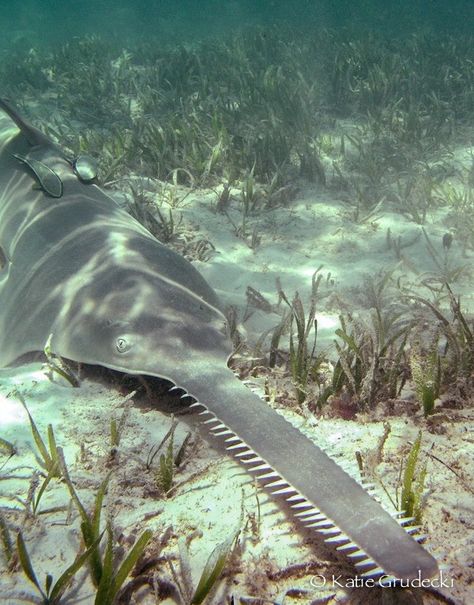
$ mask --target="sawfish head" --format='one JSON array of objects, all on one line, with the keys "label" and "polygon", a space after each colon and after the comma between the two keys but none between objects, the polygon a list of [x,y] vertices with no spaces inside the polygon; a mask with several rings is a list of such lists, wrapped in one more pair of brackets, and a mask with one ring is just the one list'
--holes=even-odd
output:
[{"label": "sawfish head", "polygon": [[[226,336],[225,320],[215,293],[194,267],[177,253],[165,247],[99,188],[91,184],[96,179],[96,167],[91,159],[81,156],[71,163],[59,147],[40,131],[25,121],[8,101],[0,98],[0,106],[20,131],[2,149],[2,175],[12,181],[12,169],[23,184],[11,193],[11,202],[3,208],[4,234],[0,239],[0,265],[7,276],[0,299],[9,310],[5,312],[4,341],[0,358],[6,364],[26,353],[43,348],[51,334],[49,345],[54,354],[79,362],[100,365],[131,374],[143,374],[173,379],[178,374],[192,376],[206,365],[224,367],[232,349]],[[31,182],[38,181],[39,192],[32,191]],[[9,224],[19,223],[20,228],[10,229]]]},{"label": "sawfish head", "polygon": [[82,287],[68,299],[67,292],[57,323],[52,329],[51,349],[64,357],[80,362],[100,365],[130,374],[150,375],[176,381],[177,376],[189,378],[204,374],[207,368],[215,366],[225,367],[231,348],[226,331],[224,315],[218,308],[190,289],[156,274],[116,267],[113,272],[109,269],[99,271],[87,285]]}]

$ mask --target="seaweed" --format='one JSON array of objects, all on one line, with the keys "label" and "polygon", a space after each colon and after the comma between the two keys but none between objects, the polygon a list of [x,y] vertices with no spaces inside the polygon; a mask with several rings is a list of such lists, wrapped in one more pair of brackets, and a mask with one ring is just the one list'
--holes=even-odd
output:
[{"label": "seaweed", "polygon": [[10,530],[4,516],[0,513],[0,542],[2,551],[7,564],[10,564],[13,559],[14,555],[14,548]]},{"label": "seaweed", "polygon": [[[346,172],[359,196],[360,215],[383,199],[392,200],[420,225],[426,220],[426,214],[437,202],[433,189],[441,185],[429,165],[437,154],[444,161],[446,145],[456,133],[456,125],[472,118],[474,91],[471,70],[474,50],[472,38],[416,34],[405,40],[386,40],[380,35],[361,35],[351,31],[323,31],[318,38],[283,26],[247,28],[225,37],[172,46],[150,42],[125,48],[94,35],[75,38],[53,51],[41,48],[5,56],[0,73],[15,95],[26,101],[34,90],[56,89],[62,114],[55,127],[71,149],[90,153],[99,158],[101,181],[112,185],[132,169],[161,180],[200,187],[246,179],[251,172],[255,181],[269,186],[275,173],[280,173],[280,189],[298,175],[323,187],[328,183],[327,158],[335,149],[324,129],[332,118],[354,117],[355,127],[341,126],[340,171]],[[77,132],[77,119],[86,127]]]},{"label": "seaweed", "polygon": [[192,433],[188,433],[177,450],[175,452],[174,443],[174,435],[177,424],[173,419],[171,426],[159,444],[151,448],[148,454],[146,464],[146,469],[149,470],[153,468],[154,459],[166,444],[166,451],[160,455],[157,468],[154,471],[154,476],[155,482],[162,496],[168,497],[175,486],[174,483],[176,471],[183,465],[187,448]]},{"label": "seaweed", "polygon": [[358,408],[374,408],[379,398],[393,398],[398,396],[406,380],[405,363],[405,347],[411,327],[411,322],[404,320],[402,312],[383,313],[379,308],[374,308],[370,314],[367,322],[350,314],[340,316],[341,327],[336,330],[336,335],[341,339],[342,344],[336,341],[337,361],[334,373],[337,382],[333,388],[335,396],[344,389],[354,398]]},{"label": "seaweed", "polygon": [[398,508],[403,511],[407,517],[414,517],[416,524],[421,523],[423,510],[423,501],[422,497],[426,478],[427,470],[426,462],[420,466],[419,459],[422,435],[420,431],[407,456],[403,473],[401,494]]},{"label": "seaweed", "polygon": [[70,384],[73,388],[78,388],[80,385],[79,381],[73,372],[60,357],[56,355],[52,352],[51,345],[52,334],[51,333],[44,347],[44,353],[46,357],[46,362],[44,366],[47,372],[48,377],[53,380],[54,373],[58,375]]},{"label": "seaweed", "polygon": [[21,403],[27,414],[30,425],[32,435],[37,448],[36,458],[41,467],[46,471],[49,479],[61,477],[60,461],[55,437],[53,428],[51,424],[48,425],[48,446],[44,441],[30,413],[23,396],[18,390],[14,390],[12,393]]},{"label": "seaweed", "polygon": [[[101,515],[101,511],[105,495],[110,478],[110,474],[105,477],[98,489],[95,497],[94,508],[92,514],[88,514],[77,493],[69,474],[64,457],[62,449],[58,448],[59,459],[62,476],[70,493],[72,500],[80,515],[81,519],[81,530],[84,542],[88,549],[98,541],[102,534],[100,527]],[[92,581],[97,588],[99,586],[103,573],[104,564],[99,548],[93,548],[88,562],[90,569]]]},{"label": "seaweed", "polygon": [[435,402],[439,396],[442,372],[441,371],[441,359],[436,347],[437,341],[429,352],[422,355],[419,347],[412,346],[410,353],[410,366],[412,379],[415,387],[415,392],[418,400],[421,404],[426,417],[434,412]]},{"label": "seaweed", "polygon": [[111,524],[109,520],[106,527],[107,541],[103,558],[103,567],[94,602],[95,605],[113,605],[121,591],[127,590],[124,584],[128,576],[139,560],[152,536],[151,530],[147,530],[143,532],[126,555],[123,561],[119,562],[113,548],[113,533]]},{"label": "seaweed", "polygon": [[168,564],[174,581],[179,591],[183,605],[199,605],[204,602],[217,587],[217,583],[221,577],[226,564],[229,560],[237,547],[240,530],[239,528],[230,533],[227,539],[218,545],[212,550],[202,571],[198,583],[194,586],[191,573],[188,548],[192,536],[185,540],[183,538],[179,540],[179,569],[180,573],[178,574],[170,558]]},{"label": "seaweed", "polygon": [[21,532],[17,534],[17,548],[20,564],[23,571],[26,576],[34,585],[42,597],[41,605],[58,605],[63,601],[63,597],[74,576],[85,564],[93,552],[97,549],[101,536],[84,551],[78,554],[73,563],[68,566],[55,582],[52,574],[47,574],[43,588],[40,583],[34,570],[33,565]]},{"label": "seaweed", "polygon": [[[460,298],[455,295],[449,283],[442,281],[438,285],[434,283],[425,283],[425,285],[435,297],[433,301],[412,292],[406,292],[407,298],[412,300],[429,310],[436,321],[436,326],[442,339],[438,339],[442,347],[443,381],[455,384],[459,381],[465,381],[469,383],[474,366],[474,328],[472,320],[467,318],[461,306]],[[450,308],[448,312],[440,305],[440,299],[447,299]]]},{"label": "seaweed", "polygon": [[[270,367],[274,364],[275,352],[281,335],[287,324],[290,333],[289,348],[289,367],[292,378],[298,404],[300,405],[308,398],[308,383],[315,379],[321,365],[326,359],[325,353],[316,354],[318,324],[316,317],[316,304],[319,287],[323,277],[320,272],[321,266],[312,276],[311,296],[309,307],[306,313],[303,304],[297,291],[290,302],[278,281],[277,285],[279,298],[289,307],[289,320],[285,315],[273,333],[270,354]],[[313,331],[314,334],[312,344],[310,344],[310,335]]]}]

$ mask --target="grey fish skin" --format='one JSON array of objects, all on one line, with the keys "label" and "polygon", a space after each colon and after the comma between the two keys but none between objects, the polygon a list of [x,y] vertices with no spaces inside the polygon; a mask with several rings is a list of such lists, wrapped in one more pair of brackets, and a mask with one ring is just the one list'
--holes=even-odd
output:
[{"label": "grey fish skin", "polygon": [[12,128],[11,117],[0,117],[0,248],[8,261],[0,273],[0,366],[7,366],[27,352],[42,350],[50,334],[52,353],[80,362],[100,365],[126,373],[166,378],[193,396],[209,418],[210,433],[226,438],[228,449],[272,492],[286,498],[306,526],[340,537],[340,545],[358,558],[363,571],[376,576],[385,573],[398,579],[432,578],[438,571],[436,560],[413,539],[365,490],[310,440],[241,383],[226,366],[232,348],[225,332],[225,320],[215,293],[191,264],[160,243],[97,186],[82,183],[65,157],[45,142],[35,149],[35,158],[53,168],[63,183],[63,196],[57,200],[31,188],[31,177],[11,155],[31,152],[31,142],[23,131],[29,132],[18,115],[14,121],[20,129]]}]

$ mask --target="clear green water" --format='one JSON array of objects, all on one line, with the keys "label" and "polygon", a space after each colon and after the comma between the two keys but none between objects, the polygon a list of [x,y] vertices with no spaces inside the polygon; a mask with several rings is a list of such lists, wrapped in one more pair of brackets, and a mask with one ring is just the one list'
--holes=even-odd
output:
[{"label": "clear green water", "polygon": [[0,15],[1,36],[0,44],[4,46],[9,43],[34,43],[55,42],[75,36],[94,33],[126,40],[147,39],[180,40],[226,33],[251,24],[286,23],[312,29],[350,27],[373,29],[391,36],[417,30],[443,30],[468,32],[474,29],[474,2],[467,0],[270,0],[42,0],[3,0]]}]

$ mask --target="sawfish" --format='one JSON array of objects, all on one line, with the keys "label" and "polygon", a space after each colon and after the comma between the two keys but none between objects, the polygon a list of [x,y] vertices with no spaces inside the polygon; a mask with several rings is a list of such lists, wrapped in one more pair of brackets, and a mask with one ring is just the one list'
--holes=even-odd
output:
[{"label": "sawfish", "polygon": [[227,367],[232,347],[226,331],[226,319],[217,295],[193,265],[152,236],[89,177],[82,179],[76,162],[42,132],[25,121],[8,101],[0,101],[0,266],[0,367],[11,365],[27,353],[44,350],[47,340],[53,354],[80,363],[97,365],[133,375],[164,378],[191,397],[210,433],[224,440],[225,446],[274,497],[283,499],[299,522],[351,559],[361,577],[388,580],[430,579],[438,573],[437,560],[415,539],[415,530],[402,512],[389,514],[360,482],[344,471],[331,457],[246,386]]}]

